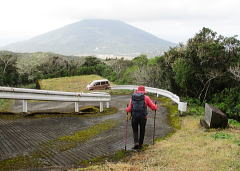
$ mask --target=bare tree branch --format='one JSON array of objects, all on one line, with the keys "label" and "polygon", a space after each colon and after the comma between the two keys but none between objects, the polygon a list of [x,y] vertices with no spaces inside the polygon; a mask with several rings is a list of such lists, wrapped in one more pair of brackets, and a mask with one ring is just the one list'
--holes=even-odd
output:
[{"label": "bare tree branch", "polygon": [[238,65],[234,67],[230,67],[229,70],[230,73],[232,73],[235,80],[240,81],[240,64],[238,64]]},{"label": "bare tree branch", "polygon": [[5,74],[7,67],[13,63],[16,59],[17,58],[10,55],[2,55],[4,56],[0,56],[0,63],[4,64],[3,65],[3,69],[2,73]]}]

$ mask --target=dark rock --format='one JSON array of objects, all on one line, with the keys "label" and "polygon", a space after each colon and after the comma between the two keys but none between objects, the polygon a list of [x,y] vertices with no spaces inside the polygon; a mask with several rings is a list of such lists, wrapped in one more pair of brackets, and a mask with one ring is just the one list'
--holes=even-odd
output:
[{"label": "dark rock", "polygon": [[201,127],[202,126],[206,128],[226,128],[228,124],[228,119],[226,115],[222,111],[217,108],[210,105],[206,103],[205,106],[205,114],[204,119],[200,120]]}]

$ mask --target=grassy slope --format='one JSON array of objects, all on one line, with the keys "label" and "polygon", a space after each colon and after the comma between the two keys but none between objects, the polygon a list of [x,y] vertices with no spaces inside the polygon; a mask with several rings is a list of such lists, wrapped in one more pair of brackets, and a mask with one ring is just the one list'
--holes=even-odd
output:
[{"label": "grassy slope", "polygon": [[87,92],[86,88],[87,84],[88,84],[94,80],[104,79],[100,76],[96,75],[82,75],[80,76],[65,77],[49,79],[41,80],[39,81],[41,89],[50,90],[64,91],[77,92]]},{"label": "grassy slope", "polygon": [[[182,129],[178,131],[170,137],[157,143],[153,146],[149,147],[146,151],[134,154],[133,156],[129,158],[127,162],[109,163],[105,163],[104,165],[100,165],[78,170],[85,170],[100,171],[104,170],[129,171],[127,170],[136,171],[147,170],[151,171],[162,170],[177,170],[181,171],[192,170],[200,170],[204,171],[209,170],[215,171],[216,170],[240,170],[240,130],[238,129],[231,128],[224,130],[211,130],[207,131],[199,127],[199,118],[197,117],[188,116],[182,119]],[[227,136],[215,136],[217,135],[229,135]]]},{"label": "grassy slope", "polygon": [[146,150],[135,154],[124,161],[116,163],[108,162],[101,165],[97,165],[77,170],[82,170],[103,171],[107,170],[122,171],[136,171],[147,170],[151,171],[162,170],[179,170],[183,171],[188,170],[200,170],[204,171],[209,170],[240,170],[240,127],[234,127],[232,124],[230,128],[223,130],[219,130],[213,129],[207,130],[199,126],[200,116],[188,116],[180,118],[181,129],[169,137],[161,140],[153,146],[151,146]]}]

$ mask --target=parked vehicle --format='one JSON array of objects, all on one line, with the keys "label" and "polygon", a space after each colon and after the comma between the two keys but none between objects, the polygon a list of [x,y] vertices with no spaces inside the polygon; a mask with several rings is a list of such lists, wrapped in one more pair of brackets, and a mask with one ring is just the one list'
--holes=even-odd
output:
[{"label": "parked vehicle", "polygon": [[101,80],[95,80],[91,82],[91,83],[87,85],[87,90],[105,90],[110,88],[110,85],[109,80],[105,79]]}]

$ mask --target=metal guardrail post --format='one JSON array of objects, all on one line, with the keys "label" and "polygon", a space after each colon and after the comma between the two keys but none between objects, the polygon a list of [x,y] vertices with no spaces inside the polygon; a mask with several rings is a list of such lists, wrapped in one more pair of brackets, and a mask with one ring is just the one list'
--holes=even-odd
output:
[{"label": "metal guardrail post", "polygon": [[187,111],[187,103],[185,102],[179,102],[178,105],[178,109],[181,113],[182,115],[182,111],[183,112]]},{"label": "metal guardrail post", "polygon": [[100,102],[100,112],[103,112],[103,102]]},{"label": "metal guardrail post", "polygon": [[75,102],[75,112],[78,113],[79,111],[79,103],[77,102]]},{"label": "metal guardrail post", "polygon": [[27,101],[28,100],[22,100],[23,109],[23,113],[27,113],[28,112]]},{"label": "metal guardrail post", "polygon": [[108,102],[106,102],[106,108],[109,108],[110,107],[110,103]]}]

